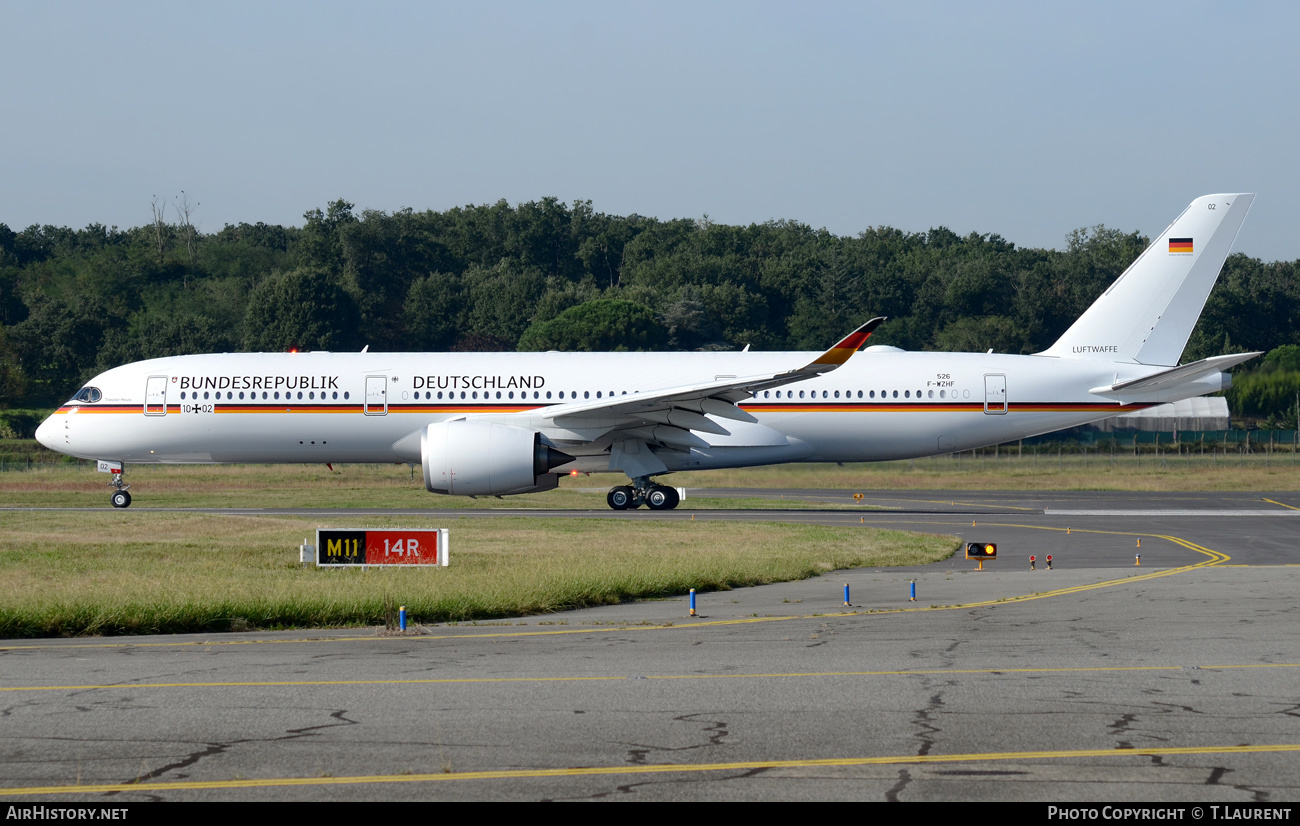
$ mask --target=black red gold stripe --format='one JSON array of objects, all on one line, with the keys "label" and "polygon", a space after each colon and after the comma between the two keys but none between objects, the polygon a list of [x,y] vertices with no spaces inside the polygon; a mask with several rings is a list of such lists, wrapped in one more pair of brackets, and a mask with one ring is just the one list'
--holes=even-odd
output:
[{"label": "black red gold stripe", "polygon": [[[984,402],[879,401],[868,402],[744,403],[740,408],[752,413],[836,413],[859,412],[881,413],[962,412],[985,412]],[[219,403],[211,405],[215,414],[253,414],[300,413],[320,414],[365,413],[364,405],[281,403],[252,404]],[[458,404],[450,405],[389,403],[387,414],[416,414],[439,415],[490,413],[514,413],[543,409],[549,405],[528,405]],[[1154,404],[1131,404],[1119,405],[1109,402],[1013,402],[1008,405],[1009,412],[1031,412],[1038,413],[1111,411],[1117,415],[1147,408]],[[142,414],[144,407],[140,404],[123,405],[63,406],[55,413],[66,414],[75,410],[80,414]],[[180,404],[168,404],[167,414],[179,414],[183,412]],[[1002,409],[1000,404],[989,409]]]},{"label": "black red gold stripe", "polygon": [[[981,402],[938,403],[934,402],[898,402],[890,401],[871,403],[795,403],[741,404],[742,408],[751,413],[775,412],[788,413],[846,412],[903,412],[907,413],[928,412],[984,412],[986,406]],[[1029,402],[1013,403],[1009,405],[1010,412],[1088,412],[1113,411],[1117,415],[1147,408],[1152,404],[1136,404],[1118,405],[1107,402],[1081,402],[1077,403],[1045,402],[1039,403]],[[1003,404],[989,405],[990,409],[1001,410]]]}]

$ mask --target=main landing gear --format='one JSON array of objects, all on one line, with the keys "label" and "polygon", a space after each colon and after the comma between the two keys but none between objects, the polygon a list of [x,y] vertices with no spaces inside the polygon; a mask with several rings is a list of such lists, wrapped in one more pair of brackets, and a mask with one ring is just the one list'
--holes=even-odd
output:
[{"label": "main landing gear", "polygon": [[633,486],[617,486],[610,489],[607,495],[607,502],[610,508],[617,510],[635,509],[644,504],[653,510],[668,510],[676,508],[681,500],[676,488],[649,483],[649,477],[639,477],[633,480]]},{"label": "main landing gear", "polygon": [[111,473],[112,479],[107,485],[116,489],[110,496],[110,503],[115,508],[126,508],[130,506],[132,498],[128,490],[130,486],[123,482],[123,472]]}]

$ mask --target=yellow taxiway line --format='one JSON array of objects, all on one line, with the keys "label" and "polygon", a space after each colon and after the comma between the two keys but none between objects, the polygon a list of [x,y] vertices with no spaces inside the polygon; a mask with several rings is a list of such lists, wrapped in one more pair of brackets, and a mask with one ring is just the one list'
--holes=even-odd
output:
[{"label": "yellow taxiway line", "polygon": [[1262,501],[1268,502],[1286,508],[1293,510],[1300,510],[1300,508],[1293,506],[1267,498],[1262,498]]},{"label": "yellow taxiway line", "polygon": [[727,762],[696,764],[665,764],[527,769],[332,777],[239,779],[219,781],[182,781],[158,783],[128,783],[0,788],[0,796],[121,793],[138,792],[154,795],[161,793],[194,790],[217,790],[305,786],[335,786],[367,784],[420,783],[488,780],[735,771],[794,768],[932,764],[974,762],[1054,760],[1076,758],[1099,758],[1195,755],[1289,753],[1300,752],[1300,744],[1087,749],[1069,750],[975,753],[944,755],[896,755],[892,756]]},{"label": "yellow taxiway line", "polygon": [[211,688],[256,688],[334,686],[376,686],[574,682],[612,682],[637,680],[716,680],[806,678],[942,676],[951,675],[1067,674],[1160,671],[1180,671],[1190,668],[1206,671],[1258,668],[1300,668],[1300,663],[1247,663],[1243,664],[1215,664],[1073,667],[1012,667],[969,669],[920,669],[851,671],[636,675],[611,675],[536,677],[488,677],[328,680],[234,681],[92,684],[0,687],[0,692],[78,691],[124,689]]}]

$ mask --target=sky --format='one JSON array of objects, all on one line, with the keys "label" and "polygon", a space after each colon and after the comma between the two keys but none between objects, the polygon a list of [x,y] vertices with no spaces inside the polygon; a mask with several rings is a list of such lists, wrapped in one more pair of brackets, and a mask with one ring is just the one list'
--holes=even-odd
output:
[{"label": "sky", "polygon": [[151,222],[151,203],[197,202],[193,220],[206,233],[240,221],[302,225],[304,212],[342,197],[360,210],[441,209],[499,201],[590,200],[596,211],[741,224],[790,219],[846,236],[882,224],[918,233],[933,227],[999,235],[1021,246],[1061,248],[1071,229],[1098,225],[1155,235],[1198,195],[1254,191],[1258,196],[1234,249],[1265,260],[1300,260],[1300,48],[1300,4],[1233,2],[666,2],[257,2],[0,2],[0,221],[17,230],[32,224],[136,226]]}]

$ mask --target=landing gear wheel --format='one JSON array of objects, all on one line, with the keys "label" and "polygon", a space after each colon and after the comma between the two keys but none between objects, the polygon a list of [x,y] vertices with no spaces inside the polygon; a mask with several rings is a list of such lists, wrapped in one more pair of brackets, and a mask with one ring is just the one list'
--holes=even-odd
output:
[{"label": "landing gear wheel", "polygon": [[607,495],[607,502],[610,508],[617,510],[625,510],[631,507],[635,507],[634,500],[634,492],[632,488],[627,486],[617,486],[610,489]]},{"label": "landing gear wheel", "polygon": [[131,502],[131,495],[126,490],[121,490],[113,493],[110,498],[110,502],[114,508],[128,508]]},{"label": "landing gear wheel", "polygon": [[653,510],[668,510],[673,509],[679,504],[680,498],[676,488],[656,485],[651,487],[646,496],[646,503]]}]

